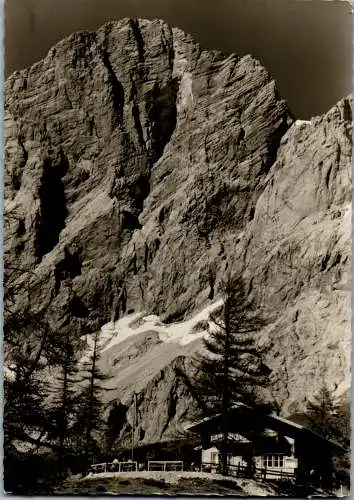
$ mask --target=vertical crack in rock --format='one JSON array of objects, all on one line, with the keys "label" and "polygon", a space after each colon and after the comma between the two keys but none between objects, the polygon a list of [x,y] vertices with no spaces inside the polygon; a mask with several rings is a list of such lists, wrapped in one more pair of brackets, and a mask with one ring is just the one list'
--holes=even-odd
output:
[{"label": "vertical crack in rock", "polygon": [[145,147],[145,140],[144,136],[143,129],[140,117],[140,113],[139,104],[135,101],[134,100],[132,107],[132,115],[134,120],[135,128],[137,132],[139,140],[141,146]]},{"label": "vertical crack in rock", "polygon": [[153,92],[153,104],[150,110],[149,117],[152,124],[152,148],[154,152],[154,160],[155,162],[161,157],[166,146],[170,140],[176,126],[177,114],[177,109],[176,105],[179,86],[178,78],[173,78],[169,84],[162,88],[155,86]]},{"label": "vertical crack in rock", "polygon": [[109,78],[109,82],[111,86],[112,97],[113,105],[117,113],[117,123],[114,124],[122,123],[123,119],[124,101],[125,100],[124,89],[122,85],[118,79],[112,67],[110,60],[109,54],[106,47],[102,47],[102,59],[105,66],[108,72]]},{"label": "vertical crack in rock", "polygon": [[21,167],[17,169],[17,170],[14,176],[14,182],[13,186],[16,191],[20,189],[22,177],[23,170],[28,160],[28,153],[24,145],[24,142],[21,136],[19,135],[18,139],[18,143],[20,146],[22,152],[22,156]]},{"label": "vertical crack in rock", "polygon": [[142,36],[141,30],[139,25],[139,21],[136,19],[131,19],[130,21],[130,25],[135,39],[138,51],[139,61],[139,62],[143,63],[145,58],[144,59],[145,44],[144,40]]}]

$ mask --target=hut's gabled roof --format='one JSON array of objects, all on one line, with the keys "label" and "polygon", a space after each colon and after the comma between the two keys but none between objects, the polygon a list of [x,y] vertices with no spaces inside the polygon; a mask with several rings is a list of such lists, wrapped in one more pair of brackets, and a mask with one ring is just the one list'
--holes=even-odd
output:
[{"label": "hut's gabled roof", "polygon": [[[315,432],[295,422],[293,422],[277,415],[265,413],[256,408],[251,407],[242,403],[237,403],[230,408],[229,413],[228,424],[230,432],[236,432],[247,437],[253,432],[261,432],[265,429],[271,429],[288,437],[295,439],[301,438],[308,439],[311,443],[330,448],[344,451],[344,448],[336,442],[327,439]],[[220,413],[202,419],[185,427],[185,429],[198,434],[213,434],[220,423],[221,419]]]}]

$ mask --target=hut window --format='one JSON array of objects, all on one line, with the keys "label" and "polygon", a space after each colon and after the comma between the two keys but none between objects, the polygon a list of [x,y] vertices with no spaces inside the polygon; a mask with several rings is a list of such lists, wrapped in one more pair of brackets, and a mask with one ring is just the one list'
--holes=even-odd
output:
[{"label": "hut window", "polygon": [[284,464],[283,461],[283,455],[267,455],[263,456],[263,467],[270,468],[282,468]]},{"label": "hut window", "polygon": [[211,463],[213,463],[217,464],[218,462],[218,457],[219,453],[215,452],[212,452],[211,455]]}]

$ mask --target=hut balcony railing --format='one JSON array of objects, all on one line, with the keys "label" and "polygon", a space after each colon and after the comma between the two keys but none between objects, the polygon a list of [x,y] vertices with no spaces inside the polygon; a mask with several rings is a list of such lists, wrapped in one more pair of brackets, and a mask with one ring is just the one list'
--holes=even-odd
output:
[{"label": "hut balcony railing", "polygon": [[[277,471],[273,469],[272,470],[265,468],[253,468],[253,473],[251,473],[250,468],[246,466],[242,465],[237,465],[227,464],[227,474],[231,476],[240,477],[246,477],[251,475],[255,478],[260,479],[285,480],[294,481],[296,477],[295,473],[286,472],[281,469]],[[204,462],[201,465],[201,471],[204,472],[221,473],[221,464]]]}]

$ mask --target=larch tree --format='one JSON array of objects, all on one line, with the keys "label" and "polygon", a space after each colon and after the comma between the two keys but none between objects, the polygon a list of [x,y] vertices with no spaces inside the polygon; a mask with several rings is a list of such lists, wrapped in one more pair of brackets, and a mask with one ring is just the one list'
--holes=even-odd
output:
[{"label": "larch tree", "polygon": [[312,401],[308,402],[305,413],[310,428],[328,440],[333,440],[342,446],[342,451],[336,450],[333,455],[333,465],[336,476],[339,481],[345,484],[349,485],[350,481],[350,436],[351,432],[350,421],[350,405],[348,401],[338,401],[326,383],[324,381],[318,392],[314,397]]},{"label": "larch tree", "polygon": [[[26,311],[24,313],[11,315],[4,327],[8,340],[5,347],[4,400],[4,475],[5,487],[7,491],[18,492],[37,487],[40,479],[44,479],[45,474],[42,469],[36,469],[29,473],[38,450],[41,446],[50,447],[52,443],[48,440],[46,431],[48,427],[47,398],[48,394],[46,376],[47,359],[53,355],[52,344],[53,333],[46,321]],[[15,321],[16,316],[20,321]]]},{"label": "larch tree", "polygon": [[327,439],[335,438],[336,430],[335,420],[337,408],[331,392],[326,384],[323,383],[319,391],[315,396],[314,399],[307,404],[306,415],[310,423],[311,428],[319,434]]},{"label": "larch tree", "polygon": [[81,369],[80,383],[81,387],[77,396],[78,409],[77,409],[75,426],[78,448],[83,459],[84,473],[87,472],[91,458],[100,450],[94,435],[103,429],[103,421],[102,414],[104,407],[102,399],[102,393],[110,389],[104,386],[103,382],[110,378],[99,369],[99,363],[101,352],[100,331],[96,331],[90,348],[91,352],[87,359],[83,363]]},{"label": "larch tree", "polygon": [[257,336],[264,323],[254,305],[249,299],[247,295],[243,278],[238,274],[235,278],[229,273],[221,287],[223,305],[220,314],[211,314],[212,326],[208,337],[203,339],[205,354],[197,357],[199,372],[197,378],[196,387],[203,402],[203,410],[205,414],[212,414],[219,413],[221,417],[220,431],[222,435],[221,446],[221,470],[223,474],[227,474],[227,461],[226,450],[229,439],[228,422],[229,409],[236,403],[241,402],[252,405],[258,403],[256,387],[266,384],[270,371],[262,361],[262,354],[257,346]]},{"label": "larch tree", "polygon": [[73,425],[78,408],[77,401],[78,365],[78,357],[79,349],[78,340],[67,329],[59,340],[57,346],[60,351],[60,359],[58,362],[58,374],[50,391],[52,395],[48,411],[48,437],[57,445],[58,465],[58,471],[60,476],[64,475],[67,468],[69,456],[75,452],[73,445],[74,437],[74,427]]}]

